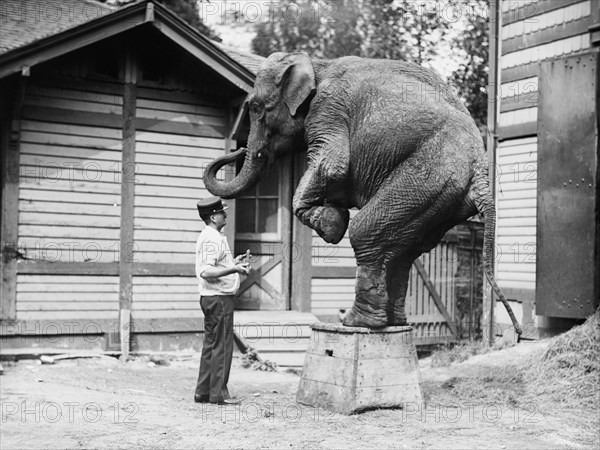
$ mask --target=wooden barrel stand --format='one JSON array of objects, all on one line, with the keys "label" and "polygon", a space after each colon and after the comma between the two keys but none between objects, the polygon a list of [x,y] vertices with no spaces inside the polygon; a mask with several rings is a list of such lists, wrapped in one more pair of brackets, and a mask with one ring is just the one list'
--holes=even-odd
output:
[{"label": "wooden barrel stand", "polygon": [[401,407],[408,403],[416,404],[420,407],[422,400],[419,371],[416,349],[412,337],[412,327],[406,326],[388,327],[376,330],[366,328],[346,327],[340,324],[315,323],[311,326],[312,330],[297,394],[297,403],[321,408],[343,414],[351,414],[365,409]]}]

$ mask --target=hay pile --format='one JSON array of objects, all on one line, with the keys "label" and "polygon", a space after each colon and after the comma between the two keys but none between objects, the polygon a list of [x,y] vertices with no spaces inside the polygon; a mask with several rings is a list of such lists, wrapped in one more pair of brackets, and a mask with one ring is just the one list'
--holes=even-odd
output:
[{"label": "hay pile", "polygon": [[532,355],[529,366],[526,370],[527,377],[531,383],[530,388],[536,395],[548,395],[552,400],[567,406],[600,408],[600,309],[581,325],[574,328],[552,339],[547,348],[542,354]]}]

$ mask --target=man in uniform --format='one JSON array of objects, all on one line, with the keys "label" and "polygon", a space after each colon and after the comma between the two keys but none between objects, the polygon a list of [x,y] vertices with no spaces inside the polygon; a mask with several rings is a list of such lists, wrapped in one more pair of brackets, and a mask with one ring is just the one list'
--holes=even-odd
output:
[{"label": "man in uniform", "polygon": [[249,252],[233,259],[226,237],[220,232],[226,224],[227,215],[225,211],[228,207],[217,196],[198,201],[197,206],[200,217],[206,224],[196,243],[196,275],[199,281],[201,307],[204,314],[204,339],[198,379],[194,398],[196,402],[207,402],[221,404],[238,404],[239,400],[230,398],[227,386],[231,367],[233,348],[233,323],[234,297],[240,285],[240,275],[249,273],[249,263],[243,259],[249,257]]}]

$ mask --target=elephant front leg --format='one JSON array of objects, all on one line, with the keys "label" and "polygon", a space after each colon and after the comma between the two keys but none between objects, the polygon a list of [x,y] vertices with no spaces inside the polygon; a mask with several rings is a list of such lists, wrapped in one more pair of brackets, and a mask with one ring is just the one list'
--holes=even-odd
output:
[{"label": "elephant front leg", "polygon": [[294,195],[293,206],[294,212],[301,222],[306,225],[315,230],[317,233],[325,242],[335,244],[339,243],[343,237],[347,229],[349,221],[349,211],[345,208],[338,207],[330,204],[324,204],[325,198],[325,187],[329,181],[318,168],[307,169],[307,171],[302,178]]}]

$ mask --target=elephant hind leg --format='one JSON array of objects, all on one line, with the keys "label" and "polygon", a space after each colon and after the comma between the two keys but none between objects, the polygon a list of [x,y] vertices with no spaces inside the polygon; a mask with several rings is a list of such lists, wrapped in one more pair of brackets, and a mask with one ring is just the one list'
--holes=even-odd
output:
[{"label": "elephant hind leg", "polygon": [[384,269],[370,268],[363,266],[358,266],[356,284],[355,290],[356,294],[356,298],[352,308],[343,318],[343,324],[346,326],[376,328],[381,328],[387,326],[388,322],[387,307],[388,303],[388,299],[386,279],[386,273]]},{"label": "elephant hind leg", "polygon": [[388,326],[401,326],[407,324],[407,319],[405,307],[405,302],[412,263],[414,259],[406,256],[401,256],[390,262],[387,272],[387,285],[389,300],[387,311],[388,321]]}]

